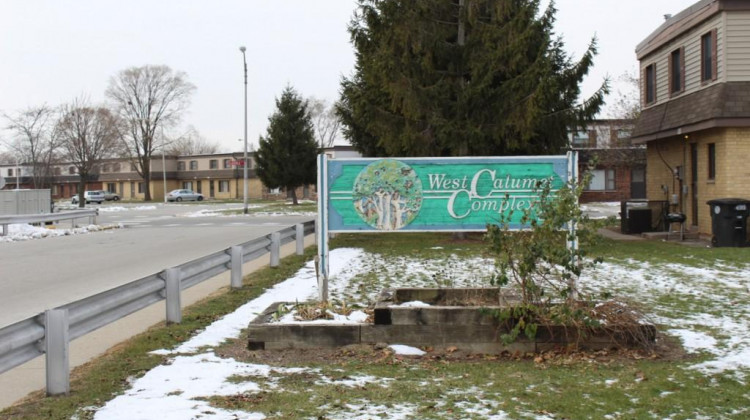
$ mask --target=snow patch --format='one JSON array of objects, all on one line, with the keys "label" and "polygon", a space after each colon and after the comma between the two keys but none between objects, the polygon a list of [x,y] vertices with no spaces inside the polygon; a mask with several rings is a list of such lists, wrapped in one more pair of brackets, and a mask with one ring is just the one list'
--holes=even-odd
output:
[{"label": "snow patch", "polygon": [[422,356],[426,353],[418,348],[404,345],[395,344],[388,346],[398,355]]}]

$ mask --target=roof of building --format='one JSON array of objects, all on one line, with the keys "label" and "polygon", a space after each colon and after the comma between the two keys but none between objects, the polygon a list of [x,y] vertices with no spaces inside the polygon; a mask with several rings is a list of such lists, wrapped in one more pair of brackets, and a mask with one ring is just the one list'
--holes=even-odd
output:
[{"label": "roof of building", "polygon": [[750,82],[719,83],[709,87],[643,110],[635,125],[632,136],[635,142],[644,142],[716,127],[725,127],[750,126]]},{"label": "roof of building", "polygon": [[718,13],[724,11],[746,11],[750,10],[750,2],[746,0],[701,0],[673,16],[667,18],[665,22],[638,44],[635,51],[639,60],[646,56],[665,44]]},{"label": "roof of building", "polygon": [[665,22],[638,44],[635,51],[639,60],[650,52],[698,24],[719,11],[719,7],[723,0],[701,0],[678,13],[666,19]]}]

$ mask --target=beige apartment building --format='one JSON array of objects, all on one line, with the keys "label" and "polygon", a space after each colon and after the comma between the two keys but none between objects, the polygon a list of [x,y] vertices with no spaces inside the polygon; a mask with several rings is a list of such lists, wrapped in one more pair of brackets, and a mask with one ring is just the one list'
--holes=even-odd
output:
[{"label": "beige apartment building", "polygon": [[687,218],[685,225],[705,237],[712,236],[712,221],[708,200],[723,198],[750,199],[750,79],[750,2],[735,0],[702,0],[669,19],[637,46],[636,51],[640,64],[643,110],[633,130],[633,141],[646,144],[648,174],[646,188],[649,200],[664,200],[670,202],[670,211],[684,213]]},{"label": "beige apartment building", "polygon": [[[152,181],[147,185],[128,159],[108,159],[101,162],[96,172],[86,184],[86,190],[101,189],[119,194],[123,200],[144,200],[146,188],[150,189],[152,200],[163,201],[166,192],[176,189],[190,189],[202,194],[208,199],[238,199],[243,197],[244,176],[242,163],[243,159],[241,152],[204,155],[174,156],[154,156],[151,162]],[[52,180],[52,196],[57,199],[71,197],[78,193],[79,177],[73,165],[63,163],[54,165]],[[265,198],[268,194],[255,173],[254,157],[248,156],[248,198],[255,199]]]}]

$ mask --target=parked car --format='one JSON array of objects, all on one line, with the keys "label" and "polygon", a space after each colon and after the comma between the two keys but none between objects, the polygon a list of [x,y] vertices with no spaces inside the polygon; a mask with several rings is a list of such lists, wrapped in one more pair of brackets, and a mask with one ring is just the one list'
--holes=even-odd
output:
[{"label": "parked car", "polygon": [[110,201],[118,201],[120,200],[120,196],[116,193],[114,192],[104,191],[104,194],[105,200]]},{"label": "parked car", "polygon": [[[93,190],[89,191],[84,191],[84,199],[86,204],[90,204],[91,202],[95,202],[99,204],[105,201],[105,196],[104,191],[100,190]],[[72,204],[78,204],[78,195],[74,195],[71,200]]]},{"label": "parked car", "polygon": [[174,201],[178,202],[183,201],[202,201],[205,197],[201,194],[188,189],[179,189],[171,191],[167,194],[167,201],[171,202]]}]

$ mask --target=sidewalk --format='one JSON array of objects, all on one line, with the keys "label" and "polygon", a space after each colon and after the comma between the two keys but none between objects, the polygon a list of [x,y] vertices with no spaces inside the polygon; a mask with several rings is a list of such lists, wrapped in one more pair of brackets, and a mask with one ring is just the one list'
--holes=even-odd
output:
[{"label": "sidewalk", "polygon": [[606,238],[614,240],[623,241],[642,241],[647,239],[642,236],[638,235],[629,235],[620,233],[607,228],[601,228],[596,232]]},{"label": "sidewalk", "polygon": [[[625,234],[606,228],[601,228],[596,232],[600,235],[606,238],[618,241],[643,241],[647,240],[654,241],[667,241],[667,232],[650,232],[639,234]],[[690,234],[686,233],[684,240],[679,240],[679,233],[672,233],[668,242],[674,243],[685,246],[694,247],[703,247],[712,248],[710,241],[700,238],[695,234]]]}]

